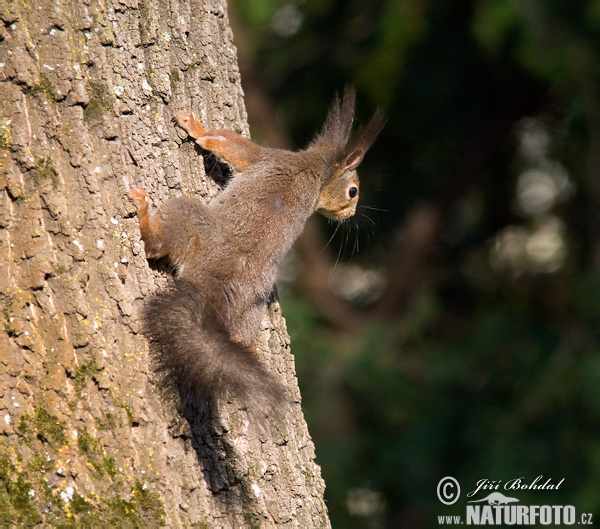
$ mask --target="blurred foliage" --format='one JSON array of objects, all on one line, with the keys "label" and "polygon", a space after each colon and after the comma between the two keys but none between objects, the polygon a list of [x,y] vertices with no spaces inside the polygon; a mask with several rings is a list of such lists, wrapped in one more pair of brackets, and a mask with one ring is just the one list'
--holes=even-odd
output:
[{"label": "blurred foliage", "polygon": [[306,413],[327,486],[326,495],[334,527],[428,527],[437,525],[437,514],[463,513],[441,505],[436,496],[437,482],[447,474],[458,478],[465,494],[479,479],[566,478],[561,490],[514,493],[525,504],[567,504],[600,517],[600,246],[600,0],[373,0],[367,3],[357,0],[237,0],[232,3],[238,13],[263,91],[274,101],[278,119],[299,147],[306,144],[324,115],[332,94],[347,82],[357,86],[359,119],[365,119],[377,104],[387,108],[389,123],[361,168],[361,202],[384,210],[366,212],[377,224],[358,218],[359,232],[334,238],[330,246],[347,246],[335,274],[348,270],[346,262],[357,245],[363,250],[349,262],[389,280],[396,264],[392,255],[410,209],[425,200],[440,210],[442,221],[430,263],[406,310],[379,318],[363,302],[365,325],[351,334],[334,329],[292,283],[282,285],[282,302],[292,340]]}]

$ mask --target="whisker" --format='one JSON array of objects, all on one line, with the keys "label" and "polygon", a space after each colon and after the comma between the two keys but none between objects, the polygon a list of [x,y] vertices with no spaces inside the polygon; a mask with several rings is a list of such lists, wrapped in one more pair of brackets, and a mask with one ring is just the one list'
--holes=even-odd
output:
[{"label": "whisker", "polygon": [[321,254],[323,254],[330,244],[335,236],[339,228],[341,223],[339,222],[337,222],[333,233],[324,247],[321,252]]},{"label": "whisker", "polygon": [[367,244],[369,242],[368,237],[371,235],[375,235],[375,227],[377,223],[369,216],[367,215],[363,212],[361,212],[361,216],[368,220],[370,224],[367,224]]},{"label": "whisker", "polygon": [[363,212],[360,212],[361,216],[367,219],[372,225],[376,225],[376,222],[369,216]]},{"label": "whisker", "polygon": [[[345,242],[343,241],[340,245],[338,249],[338,253],[334,265],[333,269],[335,270],[336,269],[339,262],[341,256],[342,250],[345,246]],[[343,221],[339,223],[338,226],[346,223]],[[347,242],[347,238],[346,236],[346,240]]]},{"label": "whisker", "polygon": [[[355,234],[355,242],[354,247],[356,250],[356,254],[357,256],[360,252],[359,247],[359,228],[358,221],[355,217],[354,221],[356,229]],[[354,251],[353,254],[351,255],[354,255]]]},{"label": "whisker", "polygon": [[372,206],[362,205],[359,207],[362,209],[367,209],[375,211],[386,212],[390,211],[389,210]]}]

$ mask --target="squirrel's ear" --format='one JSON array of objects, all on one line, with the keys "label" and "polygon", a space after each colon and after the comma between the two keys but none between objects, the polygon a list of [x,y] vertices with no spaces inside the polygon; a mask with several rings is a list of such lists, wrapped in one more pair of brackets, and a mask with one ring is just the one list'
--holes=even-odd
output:
[{"label": "squirrel's ear", "polygon": [[341,172],[349,171],[356,169],[363,159],[366,152],[363,148],[356,148],[347,155],[345,157],[339,165]]},{"label": "squirrel's ear", "polygon": [[378,109],[368,123],[359,130],[354,140],[348,145],[340,166],[345,171],[355,169],[362,161],[364,156],[375,140],[385,123],[385,117],[382,110]]}]

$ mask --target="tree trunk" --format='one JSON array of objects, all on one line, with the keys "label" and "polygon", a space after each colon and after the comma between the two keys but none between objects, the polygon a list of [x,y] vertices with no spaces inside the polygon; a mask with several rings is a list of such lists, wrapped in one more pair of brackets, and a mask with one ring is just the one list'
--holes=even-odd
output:
[{"label": "tree trunk", "polygon": [[199,195],[208,200],[218,193],[226,175],[213,157],[205,161],[170,121],[178,111],[194,109],[208,127],[222,126],[248,132],[239,74],[224,0],[38,0],[34,2],[0,0],[0,89],[2,109],[0,128],[0,303],[2,314],[0,347],[0,526],[71,526],[328,527],[323,483],[303,416],[286,327],[277,302],[270,304],[259,346],[259,359],[278,377],[297,401],[284,424],[269,424],[263,429],[248,422],[242,403],[229,402],[218,419],[180,409],[158,390],[138,316],[144,297],[168,280],[164,271],[152,269],[145,258],[133,207],[124,194],[130,187],[143,186],[156,204],[178,194]]}]

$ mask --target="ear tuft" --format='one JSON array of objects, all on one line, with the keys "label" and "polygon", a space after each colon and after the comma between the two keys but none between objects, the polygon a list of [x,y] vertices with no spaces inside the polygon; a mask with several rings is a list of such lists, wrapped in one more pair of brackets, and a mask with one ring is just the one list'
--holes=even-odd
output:
[{"label": "ear tuft", "polygon": [[367,151],[372,145],[385,124],[386,120],[383,111],[378,108],[367,124],[361,127],[358,131],[353,141],[344,149],[343,160],[340,165],[344,167],[344,171],[355,169],[362,161]]},{"label": "ear tuft", "polygon": [[354,113],[356,96],[356,92],[354,88],[350,86],[346,86],[341,101],[337,94],[329,110],[325,122],[320,132],[313,141],[310,146],[324,146],[333,147],[337,149],[343,149],[349,141],[350,136],[354,119]]},{"label": "ear tuft", "polygon": [[359,129],[354,139],[350,140],[355,113],[356,90],[350,86],[346,86],[341,101],[338,95],[333,101],[322,129],[308,148],[316,148],[325,147],[331,150],[332,164],[344,171],[355,169],[361,163],[364,156],[385,124],[385,119],[383,111],[378,109],[369,121]]}]

